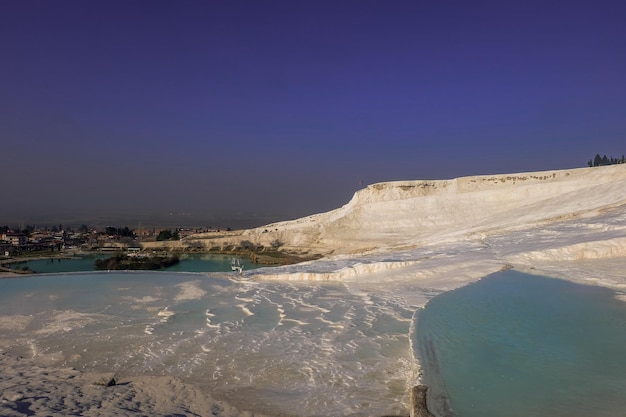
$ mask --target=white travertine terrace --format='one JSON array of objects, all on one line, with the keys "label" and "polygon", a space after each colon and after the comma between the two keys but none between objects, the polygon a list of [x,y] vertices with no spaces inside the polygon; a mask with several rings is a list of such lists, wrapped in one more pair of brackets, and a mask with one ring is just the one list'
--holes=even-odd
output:
[{"label": "white travertine terrace", "polygon": [[525,173],[477,176],[438,181],[401,181],[373,184],[357,192],[345,206],[332,211],[243,231],[238,238],[265,245],[277,240],[287,249],[324,254],[324,259],[292,266],[249,272],[256,279],[297,280],[338,280],[346,282],[413,282],[425,287],[443,290],[454,288],[506,267],[539,272],[543,270],[557,276],[621,288],[626,283],[626,279],[617,276],[607,281],[600,277],[592,277],[589,272],[570,277],[568,271],[581,265],[582,260],[599,260],[623,265],[626,253],[626,164],[600,167]]}]

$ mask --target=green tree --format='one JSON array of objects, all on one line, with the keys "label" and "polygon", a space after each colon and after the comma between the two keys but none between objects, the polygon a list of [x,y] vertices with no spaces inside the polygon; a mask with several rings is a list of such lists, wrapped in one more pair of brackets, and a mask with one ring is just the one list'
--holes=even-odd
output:
[{"label": "green tree", "polygon": [[32,225],[26,225],[25,227],[20,230],[19,231],[19,232],[24,234],[29,235],[35,230],[35,227]]},{"label": "green tree", "polygon": [[109,235],[127,237],[135,237],[134,231],[129,229],[128,227],[120,228],[110,226],[106,226],[104,234]]},{"label": "green tree", "polygon": [[161,231],[160,231],[156,239],[158,241],[172,240],[172,232],[169,230],[163,230]]},{"label": "green tree", "polygon": [[622,164],[626,163],[625,155],[622,155],[621,159],[612,156],[609,158],[605,155],[601,157],[597,153],[593,160],[589,160],[587,164],[591,167],[603,166],[607,165]]},{"label": "green tree", "polygon": [[595,158],[594,159],[593,166],[595,166],[596,167],[601,165],[602,161],[602,159],[599,154],[596,154]]},{"label": "green tree", "polygon": [[248,240],[242,240],[240,243],[240,247],[246,250],[254,250],[256,246],[255,244]]}]

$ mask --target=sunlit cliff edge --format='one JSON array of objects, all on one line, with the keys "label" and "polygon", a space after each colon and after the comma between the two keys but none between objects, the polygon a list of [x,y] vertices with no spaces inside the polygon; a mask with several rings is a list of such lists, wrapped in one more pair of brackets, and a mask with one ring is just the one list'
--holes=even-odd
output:
[{"label": "sunlit cliff edge", "polygon": [[478,233],[500,232],[506,229],[532,226],[599,214],[603,211],[626,203],[626,164],[603,167],[524,173],[464,177],[450,180],[426,181],[398,181],[373,184],[357,192],[346,205],[336,210],[291,221],[281,222],[242,232],[242,237],[267,246],[277,239],[286,249],[315,251],[323,254],[352,253],[374,250],[414,247]]},{"label": "sunlit cliff edge", "polygon": [[[385,280],[420,278],[423,285],[428,285],[427,277],[433,278],[432,285],[442,289],[449,289],[471,281],[503,267],[534,268],[543,262],[617,258],[626,255],[626,164],[601,167],[465,177],[450,180],[400,181],[377,183],[356,192],[347,204],[338,209],[294,220],[275,223],[253,229],[232,232],[217,236],[209,234],[193,236],[193,242],[208,247],[237,245],[242,241],[290,252],[323,255],[324,259],[306,265],[276,268],[271,271],[249,273],[260,279],[336,280],[369,279],[382,274]],[[190,241],[175,244],[185,245]]]},{"label": "sunlit cliff edge", "polygon": [[521,173],[464,177],[450,180],[400,181],[377,183],[356,192],[347,204],[335,210],[294,220],[275,223],[214,238],[210,234],[195,236],[210,245],[237,244],[243,239],[269,247],[274,242],[280,243],[282,249],[320,253],[324,255],[358,253],[414,247],[484,233],[501,233],[508,229],[519,229],[596,216],[626,204],[626,164],[600,167]]}]

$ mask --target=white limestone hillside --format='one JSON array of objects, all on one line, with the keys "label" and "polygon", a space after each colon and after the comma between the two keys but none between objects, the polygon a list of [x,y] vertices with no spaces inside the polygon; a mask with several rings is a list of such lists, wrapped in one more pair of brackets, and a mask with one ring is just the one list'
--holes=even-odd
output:
[{"label": "white limestone hillside", "polygon": [[626,164],[605,167],[532,173],[469,177],[446,181],[409,181],[375,184],[357,192],[352,200],[341,209],[289,222],[284,222],[244,232],[248,239],[280,239],[289,249],[313,249],[327,254],[323,259],[293,265],[244,272],[248,279],[292,281],[339,281],[368,300],[373,294],[401,297],[412,307],[423,306],[432,296],[467,284],[505,268],[563,278],[581,283],[606,286],[626,294]]},{"label": "white limestone hillside", "polygon": [[269,247],[279,241],[282,250],[324,255],[323,259],[292,265],[243,272],[246,278],[260,280],[340,281],[358,291],[397,291],[405,298],[410,292],[412,305],[421,306],[435,293],[459,287],[505,267],[557,276],[581,282],[604,285],[626,291],[626,164],[602,167],[513,174],[477,176],[438,181],[403,181],[374,184],[357,192],[347,204],[335,210],[291,221],[280,222],[249,230],[197,235],[183,241],[166,243],[173,246],[236,247],[244,240]]},{"label": "white limestone hillside", "polygon": [[418,247],[438,242],[453,241],[463,236],[520,229],[571,219],[596,215],[604,210],[626,204],[626,164],[612,166],[526,173],[478,176],[436,181],[402,181],[373,184],[357,192],[349,203],[338,209],[292,221],[281,222],[242,232],[242,239],[265,245],[278,241],[285,249],[309,251],[325,254],[350,254]]}]

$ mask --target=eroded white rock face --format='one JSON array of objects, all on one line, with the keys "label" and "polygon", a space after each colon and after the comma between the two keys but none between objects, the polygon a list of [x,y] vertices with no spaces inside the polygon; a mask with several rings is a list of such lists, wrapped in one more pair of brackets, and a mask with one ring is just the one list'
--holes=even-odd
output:
[{"label": "eroded white rock face", "polygon": [[326,255],[323,259],[296,265],[249,271],[249,278],[264,280],[319,281],[341,281],[355,291],[390,291],[407,298],[409,305],[422,306],[434,294],[460,287],[504,268],[512,267],[529,272],[564,278],[579,282],[626,290],[626,231],[626,164],[605,167],[520,174],[469,177],[445,181],[408,181],[374,184],[356,193],[349,203],[336,210],[288,222],[283,222],[243,232],[248,238],[263,243],[278,239],[288,248],[315,251]]},{"label": "eroded white rock face", "polygon": [[307,249],[322,253],[359,253],[375,250],[422,246],[453,238],[505,230],[515,230],[572,219],[598,215],[601,211],[626,203],[626,164],[613,166],[553,171],[468,177],[438,181],[402,181],[374,184],[357,192],[349,203],[336,210],[291,221],[277,223],[243,232],[245,238],[267,245],[277,240],[290,249]]}]

